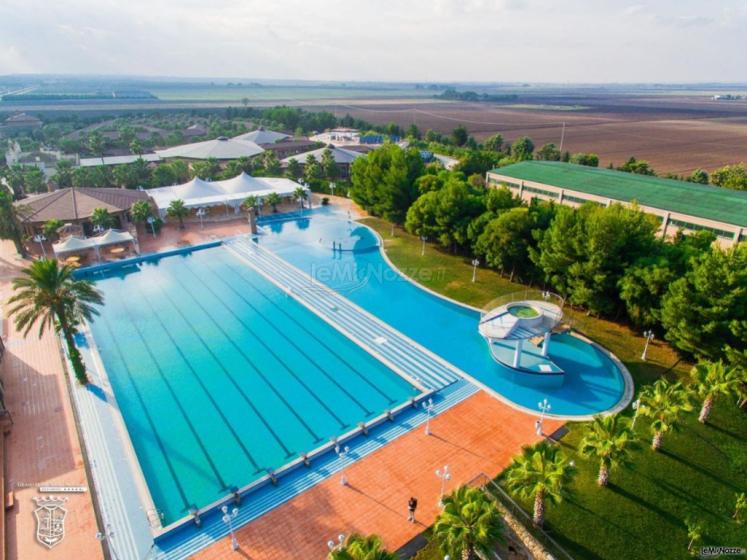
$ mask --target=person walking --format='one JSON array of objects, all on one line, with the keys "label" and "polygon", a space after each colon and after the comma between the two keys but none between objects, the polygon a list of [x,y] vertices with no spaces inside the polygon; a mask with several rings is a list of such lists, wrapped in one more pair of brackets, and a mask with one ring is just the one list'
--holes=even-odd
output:
[{"label": "person walking", "polygon": [[416,523],[415,514],[418,503],[417,499],[415,497],[411,497],[408,503],[408,521],[412,523]]}]

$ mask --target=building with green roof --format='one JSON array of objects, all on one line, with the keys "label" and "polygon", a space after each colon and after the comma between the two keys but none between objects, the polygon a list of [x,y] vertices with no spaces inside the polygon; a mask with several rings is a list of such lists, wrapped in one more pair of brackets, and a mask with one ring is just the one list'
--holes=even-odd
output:
[{"label": "building with green roof", "polygon": [[493,170],[487,173],[488,186],[506,186],[523,199],[528,200],[536,198],[573,206],[578,206],[587,202],[604,205],[619,203],[626,205],[636,203],[642,211],[656,215],[661,220],[661,236],[673,235],[680,230],[687,232],[709,230],[716,234],[720,243],[726,247],[747,238],[747,192],[675,180],[560,162],[531,160],[517,163]]}]

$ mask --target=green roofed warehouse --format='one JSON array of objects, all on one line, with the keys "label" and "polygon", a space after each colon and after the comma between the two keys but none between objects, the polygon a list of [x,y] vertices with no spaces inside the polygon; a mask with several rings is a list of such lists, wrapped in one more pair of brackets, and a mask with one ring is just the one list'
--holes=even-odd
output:
[{"label": "green roofed warehouse", "polygon": [[505,186],[524,200],[541,199],[574,206],[589,202],[604,205],[615,203],[628,204],[637,203],[640,210],[657,216],[661,222],[660,232],[662,236],[670,236],[681,230],[687,233],[705,229],[715,233],[720,244],[726,247],[747,239],[747,192],[655,177],[552,161],[524,161],[493,170],[487,173],[488,186]]}]

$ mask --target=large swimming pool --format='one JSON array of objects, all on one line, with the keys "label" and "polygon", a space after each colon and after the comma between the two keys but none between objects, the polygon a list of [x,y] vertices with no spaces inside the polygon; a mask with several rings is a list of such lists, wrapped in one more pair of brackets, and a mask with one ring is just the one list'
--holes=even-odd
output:
[{"label": "large swimming pool", "polygon": [[[388,264],[378,248],[378,238],[369,228],[346,219],[345,215],[320,207],[304,219],[264,223],[258,238],[261,245],[335,290],[461,369],[470,376],[502,397],[524,408],[536,411],[538,402],[546,397],[551,403],[553,414],[565,416],[586,416],[609,410],[619,403],[626,392],[625,375],[617,364],[601,349],[568,334],[554,335],[549,354],[551,359],[567,373],[562,387],[555,389],[534,388],[518,382],[513,371],[493,360],[484,339],[478,333],[479,312],[430,293],[404,278]],[[346,249],[342,251],[332,251],[332,241]],[[407,271],[415,276],[433,271]]]},{"label": "large swimming pool", "polygon": [[92,276],[107,302],[90,326],[151,495],[165,526],[187,514],[191,507],[201,508],[229,494],[232,487],[240,488],[355,427],[409,400],[420,391],[252,270],[221,246],[115,268]]}]

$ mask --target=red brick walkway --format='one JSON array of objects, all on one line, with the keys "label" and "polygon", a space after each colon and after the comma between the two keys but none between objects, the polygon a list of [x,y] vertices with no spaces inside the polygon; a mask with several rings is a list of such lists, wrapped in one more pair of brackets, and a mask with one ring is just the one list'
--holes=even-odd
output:
[{"label": "red brick walkway", "polygon": [[[341,533],[357,532],[382,536],[388,549],[394,550],[405,544],[432,523],[438,511],[440,481],[435,475],[436,469],[448,464],[453,479],[447,484],[447,492],[459,484],[470,481],[482,472],[496,474],[508,465],[523,444],[532,443],[538,439],[534,432],[535,417],[513,409],[482,391],[432,420],[432,436],[426,436],[422,428],[416,429],[348,468],[349,486],[341,486],[339,475],[334,476],[241,529],[238,533],[240,550],[232,553],[228,539],[224,539],[199,553],[197,559],[244,558],[255,560],[284,559],[292,558],[322,559],[327,552],[326,541]],[[414,525],[407,522],[406,504],[411,495],[419,499],[418,515],[419,523]],[[560,427],[561,422],[547,420],[544,430],[549,433]]]},{"label": "red brick walkway", "polygon": [[[44,559],[48,560],[77,558],[93,560],[103,557],[101,546],[95,537],[97,530],[90,491],[82,494],[67,494],[65,529],[65,539],[50,550],[38,543],[35,538],[36,524],[33,512],[36,506],[31,498],[42,495],[37,490],[37,485],[65,485],[89,487],[78,437],[67,392],[57,339],[48,331],[41,340],[37,338],[38,329],[34,328],[26,339],[14,330],[12,320],[4,319],[6,352],[2,367],[2,376],[6,394],[6,403],[14,422],[6,442],[6,491],[13,490],[15,497],[15,507],[6,513],[8,558],[22,560]],[[17,260],[12,242],[4,241],[0,245],[0,297],[5,311],[5,302],[11,294],[10,281],[27,262]]]}]

